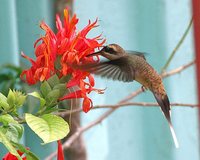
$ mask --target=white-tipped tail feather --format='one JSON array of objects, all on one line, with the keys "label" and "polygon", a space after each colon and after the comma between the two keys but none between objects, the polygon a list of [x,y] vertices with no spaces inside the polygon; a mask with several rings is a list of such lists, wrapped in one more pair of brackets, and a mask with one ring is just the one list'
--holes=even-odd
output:
[{"label": "white-tipped tail feather", "polygon": [[174,143],[176,148],[179,148],[179,145],[178,140],[173,127],[172,124],[169,123],[170,130],[173,138]]},{"label": "white-tipped tail feather", "polygon": [[170,129],[173,139],[174,143],[176,148],[179,148],[179,145],[175,132],[171,122],[171,108],[169,100],[167,95],[164,96],[164,97],[157,93],[155,93],[153,92],[156,99],[161,108],[159,109],[161,109],[163,114],[167,120],[169,125]]}]

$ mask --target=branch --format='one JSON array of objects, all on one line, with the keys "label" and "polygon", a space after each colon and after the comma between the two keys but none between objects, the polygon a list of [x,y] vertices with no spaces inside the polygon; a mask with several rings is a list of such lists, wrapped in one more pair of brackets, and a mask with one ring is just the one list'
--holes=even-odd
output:
[{"label": "branch", "polygon": [[[128,101],[135,97],[141,93],[142,93],[142,89],[140,88],[123,99],[115,105],[108,105],[112,107],[107,111],[94,121],[93,121],[87,125],[83,127],[77,129],[77,130],[74,134],[69,137],[67,141],[63,144],[63,149],[68,149],[74,141],[78,139],[80,135],[84,134],[83,133],[91,128],[96,125],[100,123],[117,109],[122,106],[124,106],[128,104],[130,105],[135,104],[136,106],[136,103],[128,103]],[[193,61],[189,63],[180,67],[175,69],[168,72],[166,72],[162,74],[161,75],[162,78],[167,78],[165,77],[171,76],[175,74],[177,74],[181,72],[189,67],[195,63],[195,61]],[[57,152],[54,152],[48,156],[45,160],[52,160],[57,154]],[[145,106],[155,106],[159,104],[153,103],[146,103],[140,102],[140,105]],[[199,105],[191,104],[181,104],[175,103],[172,105],[176,106],[180,105],[184,106],[188,106],[195,107]],[[75,112],[79,112],[78,109],[77,111],[73,111]],[[98,108],[98,106],[95,107]],[[106,107],[109,108],[108,106]],[[73,112],[72,110],[71,113]],[[104,105],[103,107],[105,107]]]},{"label": "branch", "polygon": [[[125,103],[112,105],[98,105],[91,108],[91,110],[100,109],[106,109],[110,108],[123,107],[131,106],[144,107],[155,107],[159,106],[158,103],[148,102],[133,102],[129,103]],[[198,105],[196,104],[180,103],[170,103],[171,106],[176,107],[190,107],[195,108],[193,107],[198,107]],[[60,115],[58,116],[73,114],[78,112],[82,112],[82,108],[80,108],[70,111],[59,112],[57,115]]]},{"label": "branch", "polygon": [[164,72],[169,65],[175,54],[185,39],[192,25],[193,19],[192,17],[190,21],[190,22],[187,27],[183,35],[174,49],[170,55],[170,56],[166,63],[162,69],[161,71]]},{"label": "branch", "polygon": [[168,77],[172,75],[177,74],[181,72],[187,68],[193,65],[194,63],[195,65],[195,60],[194,60],[190,62],[189,63],[179,67],[175,69],[168,72],[165,72],[161,74],[162,79],[163,78]]}]

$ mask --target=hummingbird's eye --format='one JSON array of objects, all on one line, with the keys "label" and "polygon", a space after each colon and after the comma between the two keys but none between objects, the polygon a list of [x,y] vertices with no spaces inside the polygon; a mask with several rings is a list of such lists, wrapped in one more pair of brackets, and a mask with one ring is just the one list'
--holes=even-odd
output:
[{"label": "hummingbird's eye", "polygon": [[111,54],[115,52],[113,48],[106,46],[104,49],[105,53],[106,52],[112,53]]}]

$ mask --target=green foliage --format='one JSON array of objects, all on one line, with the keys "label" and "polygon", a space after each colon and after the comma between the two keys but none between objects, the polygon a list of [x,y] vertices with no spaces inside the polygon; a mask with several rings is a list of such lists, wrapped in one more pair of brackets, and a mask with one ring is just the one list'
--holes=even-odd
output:
[{"label": "green foliage", "polygon": [[[62,81],[62,84],[57,76],[58,75],[54,75],[46,81],[42,82],[40,88],[40,92],[35,92],[37,91],[27,94],[29,95],[39,99],[40,103],[40,108],[37,115],[40,115],[54,112],[59,110],[58,108],[59,98],[66,94],[66,84],[63,82]],[[61,80],[63,81],[63,79]]]},{"label": "green foliage", "polygon": [[4,123],[2,124],[6,126],[7,125],[10,123],[17,123],[18,125],[18,122],[14,120],[14,119],[11,115],[7,114],[3,115],[1,115],[0,118],[0,122]]},{"label": "green foliage", "polygon": [[4,125],[0,126],[1,129],[7,137],[8,139],[14,142],[18,142],[21,138],[24,130],[23,126],[20,124],[15,120],[14,119],[11,115],[8,114],[0,116],[0,122]]},{"label": "green foliage", "polygon": [[8,103],[7,102],[7,97],[5,96],[1,93],[0,94],[0,110],[2,110],[6,111],[10,109],[10,107]]},{"label": "green foliage", "polygon": [[66,84],[64,83],[60,83],[62,84],[58,84],[53,87],[53,91],[54,90],[58,89],[60,93],[59,97],[65,96],[63,95],[66,94]]},{"label": "green foliage", "polygon": [[7,97],[5,96],[1,93],[0,94],[0,108],[3,112],[8,113],[14,113],[16,114],[17,109],[23,105],[26,99],[26,94],[25,96],[22,92],[13,90],[10,89]]},{"label": "green foliage", "polygon": [[9,89],[15,89],[13,88],[21,89],[21,84],[20,75],[22,71],[21,67],[19,67],[9,64],[5,65],[4,65],[0,67],[0,88],[1,92],[5,95],[7,95],[9,91]]},{"label": "green foliage", "polygon": [[24,104],[26,98],[26,94],[25,96],[22,92],[13,90],[13,91],[10,89],[8,94],[7,101],[10,106],[13,107],[19,108],[20,107]]},{"label": "green foliage", "polygon": [[29,95],[39,99],[40,101],[40,109],[42,109],[46,103],[46,100],[43,98],[42,97],[40,94],[41,93],[36,92],[33,92],[28,94]]},{"label": "green foliage", "polygon": [[42,139],[44,143],[48,143],[51,142],[64,138],[69,132],[69,128],[68,123],[61,118],[61,117],[54,115],[50,114],[46,114],[40,117],[37,117],[31,114],[26,113],[25,118],[26,121],[29,127]]},{"label": "green foliage", "polygon": [[19,148],[17,149],[26,154],[26,156],[27,160],[39,160],[39,159],[34,153],[29,150],[24,146],[18,143],[13,143],[13,145],[17,148]]},{"label": "green foliage", "polygon": [[55,74],[54,76],[50,77],[47,81],[48,83],[52,88],[56,85],[60,83],[58,76]]},{"label": "green foliage", "polygon": [[14,119],[11,115],[7,114],[0,116],[0,123],[4,124],[1,126],[0,127],[0,142],[4,144],[4,145],[8,150],[11,153],[20,159],[21,159],[15,148],[12,143],[18,143],[22,136],[24,130],[22,125],[20,124],[16,121]]},{"label": "green foliage", "polygon": [[19,160],[23,160],[22,159],[18,153],[15,148],[12,144],[11,142],[4,133],[3,129],[1,127],[0,130],[0,142],[4,144],[4,145],[8,150],[11,154],[15,155]]},{"label": "green foliage", "polygon": [[[55,74],[54,76],[50,78],[46,81],[42,82],[40,86],[39,91],[34,91],[30,93],[26,94],[16,90],[10,89],[7,90],[7,94],[0,93],[0,142],[7,148],[10,153],[14,155],[20,160],[21,158],[17,151],[18,150],[26,154],[26,158],[29,159],[38,160],[38,157],[35,155],[25,147],[19,143],[24,131],[23,125],[20,123],[27,123],[30,128],[43,140],[44,144],[59,140],[65,137],[69,132],[69,126],[67,122],[62,118],[51,113],[58,111],[59,98],[66,94],[66,84],[65,79],[60,80]],[[39,101],[39,109],[35,115],[29,113],[25,113],[25,117],[20,117],[18,113],[18,109],[23,106],[26,100],[27,95],[37,98]],[[0,79],[6,78],[6,76],[0,74]],[[12,68],[13,70],[18,71],[17,68]]]},{"label": "green foliage", "polygon": [[40,90],[43,96],[45,97],[49,94],[48,93],[52,91],[51,87],[47,81],[45,81],[41,84],[40,89]]},{"label": "green foliage", "polygon": [[60,90],[59,89],[55,89],[53,90],[47,94],[46,99],[47,105],[51,107],[51,106],[55,106],[57,103],[57,101],[60,95]]}]

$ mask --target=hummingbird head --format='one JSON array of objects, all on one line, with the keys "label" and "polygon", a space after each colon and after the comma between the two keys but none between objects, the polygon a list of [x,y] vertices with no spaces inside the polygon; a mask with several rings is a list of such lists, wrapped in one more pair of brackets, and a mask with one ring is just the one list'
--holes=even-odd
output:
[{"label": "hummingbird head", "polygon": [[108,45],[103,47],[100,51],[93,53],[89,55],[88,56],[88,57],[96,55],[100,55],[110,60],[118,58],[120,56],[122,56],[126,54],[125,50],[123,48],[116,44],[110,44]]}]

